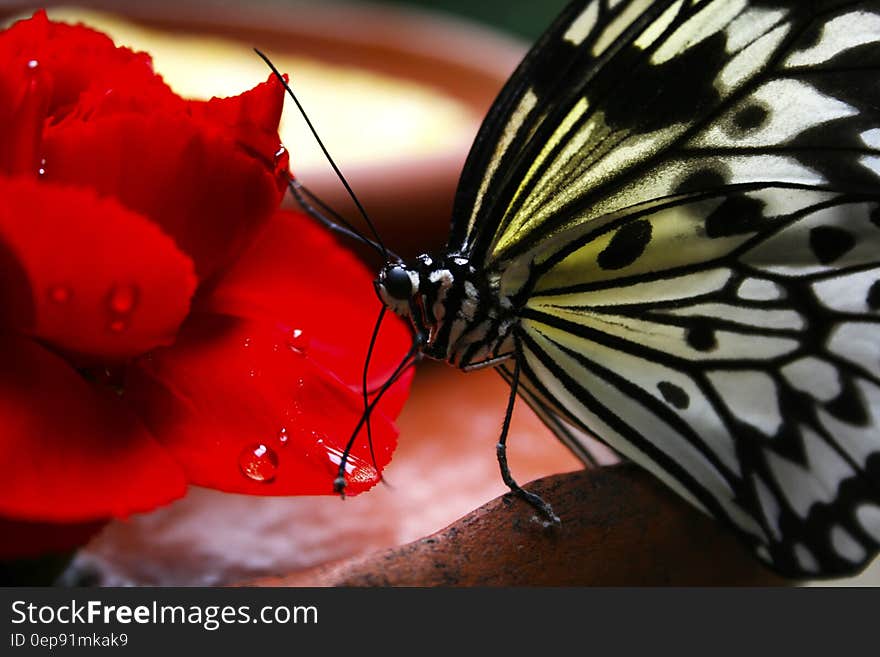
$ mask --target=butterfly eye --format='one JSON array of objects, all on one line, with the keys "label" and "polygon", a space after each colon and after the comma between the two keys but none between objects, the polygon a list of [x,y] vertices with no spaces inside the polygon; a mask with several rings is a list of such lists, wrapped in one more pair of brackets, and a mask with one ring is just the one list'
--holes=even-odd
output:
[{"label": "butterfly eye", "polygon": [[414,293],[412,280],[409,273],[405,267],[396,265],[385,268],[381,281],[381,284],[390,297],[399,300],[408,300]]}]

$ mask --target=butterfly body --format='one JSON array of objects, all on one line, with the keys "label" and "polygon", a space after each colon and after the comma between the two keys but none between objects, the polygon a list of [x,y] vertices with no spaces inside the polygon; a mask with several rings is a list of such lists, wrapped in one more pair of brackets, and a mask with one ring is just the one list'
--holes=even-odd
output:
[{"label": "butterfly body", "polygon": [[[463,256],[452,254],[434,257],[425,254],[408,264],[392,264],[385,268],[376,281],[379,296],[387,306],[414,325],[423,355],[438,360],[443,360],[465,371],[496,365],[515,354],[515,330],[518,320],[518,307],[509,292],[502,289],[501,274],[478,270]],[[393,278],[400,279],[397,287],[388,280]]]},{"label": "butterfly body", "polygon": [[591,435],[648,470],[687,500],[734,531],[762,560],[781,573],[799,578],[856,573],[878,553],[880,541],[880,1],[777,2],[767,0],[581,0],[571,3],[530,52],[494,103],[475,141],[460,180],[446,253],[384,267],[376,286],[385,305],[411,322],[424,354],[466,369],[494,365],[565,444],[587,461]]}]

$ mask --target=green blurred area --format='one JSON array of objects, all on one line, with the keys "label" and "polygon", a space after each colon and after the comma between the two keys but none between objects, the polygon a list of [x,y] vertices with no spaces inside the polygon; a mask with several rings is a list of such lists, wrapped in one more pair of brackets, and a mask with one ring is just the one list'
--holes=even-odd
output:
[{"label": "green blurred area", "polygon": [[371,0],[379,4],[414,6],[450,14],[480,22],[532,41],[540,35],[570,0]]}]

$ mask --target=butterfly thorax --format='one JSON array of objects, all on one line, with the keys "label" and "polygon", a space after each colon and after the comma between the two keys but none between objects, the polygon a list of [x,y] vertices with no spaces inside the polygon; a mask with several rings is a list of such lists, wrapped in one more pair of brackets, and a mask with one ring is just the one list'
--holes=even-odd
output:
[{"label": "butterfly thorax", "polygon": [[422,353],[431,358],[446,361],[465,370],[496,364],[512,355],[514,348],[513,334],[516,318],[512,301],[500,292],[500,278],[490,272],[479,272],[462,256],[453,254],[436,258],[423,254],[410,263],[390,263],[384,267],[375,283],[380,298],[390,310],[410,322],[421,343]]}]

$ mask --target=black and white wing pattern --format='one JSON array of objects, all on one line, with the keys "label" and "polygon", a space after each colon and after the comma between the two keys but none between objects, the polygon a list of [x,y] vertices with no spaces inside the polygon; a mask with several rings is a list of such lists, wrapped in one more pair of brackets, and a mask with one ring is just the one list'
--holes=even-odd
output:
[{"label": "black and white wing pattern", "polygon": [[731,527],[772,567],[785,575],[815,577],[857,572],[877,553],[880,542],[880,109],[880,1],[592,0],[573,3],[540,41],[505,88],[483,126],[462,176],[448,249],[491,273],[518,311],[517,352],[530,402],[548,415],[548,421],[575,450],[573,426],[593,433],[626,457],[644,466],[687,500]]}]

